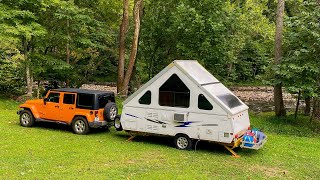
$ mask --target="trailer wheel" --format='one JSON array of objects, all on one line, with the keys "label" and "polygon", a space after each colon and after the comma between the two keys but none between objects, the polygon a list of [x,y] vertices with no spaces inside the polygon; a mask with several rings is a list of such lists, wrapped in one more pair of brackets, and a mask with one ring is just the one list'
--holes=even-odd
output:
[{"label": "trailer wheel", "polygon": [[114,126],[117,131],[122,131],[123,129],[121,124],[120,117],[121,116],[117,115],[114,120]]},{"label": "trailer wheel", "polygon": [[177,134],[174,139],[174,142],[177,149],[183,150],[187,150],[191,149],[192,145],[192,141],[187,135],[183,134]]}]

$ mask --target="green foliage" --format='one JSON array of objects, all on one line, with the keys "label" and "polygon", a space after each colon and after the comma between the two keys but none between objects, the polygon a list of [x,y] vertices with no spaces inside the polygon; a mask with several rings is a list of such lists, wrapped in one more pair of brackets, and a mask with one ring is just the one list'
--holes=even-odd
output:
[{"label": "green foliage", "polygon": [[284,81],[288,89],[292,92],[296,92],[301,91],[307,96],[311,96],[311,97],[320,95],[320,83],[319,79],[320,75],[320,63],[318,60],[320,52],[320,25],[319,21],[320,17],[320,5],[315,1],[305,1],[295,8],[299,10],[299,13],[292,15],[294,16],[286,18],[286,23],[287,29],[285,35],[285,53],[282,65],[278,68],[280,68],[279,74]]},{"label": "green foliage", "polygon": [[149,78],[161,70],[166,65],[174,59],[194,59],[198,60],[210,71],[217,76],[232,81],[255,79],[257,75],[264,73],[264,67],[268,64],[273,43],[274,25],[269,23],[268,19],[261,12],[266,8],[263,3],[252,1],[242,2],[241,6],[235,2],[231,3],[227,1],[217,1],[213,2],[204,0],[195,2],[186,0],[182,1],[177,1],[171,0],[170,2],[154,1],[146,3],[145,14],[143,19],[139,58],[146,63],[146,70],[149,74]]},{"label": "green foliage", "polygon": [[[31,74],[35,80],[51,80],[53,79],[63,81],[69,80],[72,85],[80,84],[87,81],[102,80],[114,81],[116,72],[117,44],[117,31],[119,22],[115,20],[120,18],[117,16],[121,8],[121,2],[117,1],[98,1],[93,3],[89,1],[38,0],[4,0],[0,2],[0,38],[1,68],[5,70],[1,72],[0,89],[9,89],[14,88],[13,92],[23,93],[22,84],[12,83],[13,79],[21,81],[25,76],[24,66],[30,66]],[[67,50],[66,49],[68,44],[70,52],[70,64],[66,63]],[[24,56],[26,50],[27,56]],[[108,78],[99,78],[103,76]]]},{"label": "green foliage", "polygon": [[21,68],[20,62],[16,60],[0,59],[0,94],[4,94],[8,95],[15,94],[19,94],[23,93],[23,87],[25,86],[25,82],[21,74],[23,74],[23,70]]}]

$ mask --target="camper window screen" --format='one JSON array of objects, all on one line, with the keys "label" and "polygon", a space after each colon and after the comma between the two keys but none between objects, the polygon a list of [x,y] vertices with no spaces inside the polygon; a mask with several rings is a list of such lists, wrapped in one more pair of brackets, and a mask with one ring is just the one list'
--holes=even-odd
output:
[{"label": "camper window screen", "polygon": [[200,94],[198,97],[198,108],[204,110],[212,110],[213,108],[212,104],[209,102],[203,94]]},{"label": "camper window screen", "polygon": [[176,74],[174,74],[160,87],[159,92],[159,106],[181,107],[185,108],[189,107],[190,101],[190,91],[188,88]]},{"label": "camper window screen", "polygon": [[231,109],[238,106],[242,105],[242,104],[234,95],[230,94],[225,94],[217,96],[223,103]]},{"label": "camper window screen", "polygon": [[151,91],[147,91],[139,100],[140,105],[141,104],[150,105],[151,103]]}]

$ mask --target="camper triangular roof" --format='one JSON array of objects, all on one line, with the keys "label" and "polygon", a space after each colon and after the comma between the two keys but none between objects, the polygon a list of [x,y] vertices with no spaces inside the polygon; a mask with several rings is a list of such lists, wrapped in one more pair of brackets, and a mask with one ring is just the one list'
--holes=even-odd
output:
[{"label": "camper triangular roof", "polygon": [[124,105],[131,100],[142,91],[148,87],[160,77],[164,74],[170,69],[175,66],[187,77],[193,82],[206,94],[216,103],[230,115],[234,115],[238,113],[248,109],[248,107],[227,88],[202,66],[195,60],[175,60],[159,73],[146,83],[134,93],[123,102]]}]

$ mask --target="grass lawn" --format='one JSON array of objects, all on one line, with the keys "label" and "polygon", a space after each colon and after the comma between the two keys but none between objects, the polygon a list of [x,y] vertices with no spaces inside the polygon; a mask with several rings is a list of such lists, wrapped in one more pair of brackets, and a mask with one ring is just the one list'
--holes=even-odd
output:
[{"label": "grass lawn", "polygon": [[73,134],[69,126],[44,123],[38,124],[32,128],[21,127],[16,112],[19,103],[0,97],[0,175],[0,179],[134,179],[223,179],[227,178],[238,179],[277,179],[281,178],[294,179],[318,179],[320,175],[320,135],[315,133],[316,125],[308,125],[308,118],[300,117],[296,120],[291,116],[282,120],[272,117],[272,113],[251,114],[251,122],[254,127],[263,128],[269,139],[263,148],[257,151],[239,148],[235,150],[242,158],[233,158],[228,151],[219,145],[199,141],[196,151],[183,151],[175,149],[171,138],[150,136],[146,137],[138,136],[131,142],[127,142],[128,135],[124,132],[117,132],[111,127],[110,131],[94,130],[89,135],[83,136]]}]

